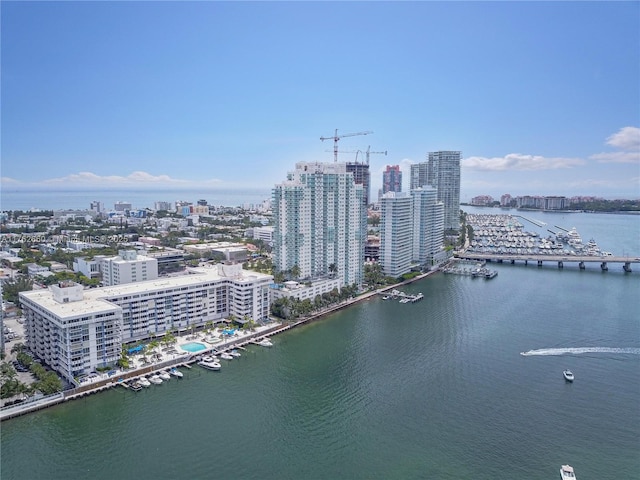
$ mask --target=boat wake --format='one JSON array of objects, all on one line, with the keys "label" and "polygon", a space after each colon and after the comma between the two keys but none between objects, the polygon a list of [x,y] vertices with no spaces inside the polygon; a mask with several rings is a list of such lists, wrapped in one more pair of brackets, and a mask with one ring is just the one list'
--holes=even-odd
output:
[{"label": "boat wake", "polygon": [[635,347],[625,348],[599,347],[579,347],[575,348],[551,348],[532,350],[525,352],[521,352],[521,356],[554,356],[570,354],[574,355],[588,353],[602,353],[625,354],[640,355],[640,348],[633,348]]}]

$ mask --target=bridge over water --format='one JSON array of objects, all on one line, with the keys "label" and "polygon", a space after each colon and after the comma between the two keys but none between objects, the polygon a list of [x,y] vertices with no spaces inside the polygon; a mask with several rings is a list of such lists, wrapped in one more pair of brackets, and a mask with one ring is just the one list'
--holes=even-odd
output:
[{"label": "bridge over water", "polygon": [[619,256],[598,256],[576,255],[558,255],[536,254],[509,254],[466,252],[457,252],[454,257],[463,259],[484,261],[502,263],[507,261],[513,264],[520,261],[526,265],[530,262],[537,262],[537,266],[542,266],[544,262],[553,262],[557,263],[558,268],[563,268],[565,263],[577,263],[580,269],[585,269],[585,264],[590,263],[599,263],[602,270],[607,272],[609,263],[621,264],[624,271],[629,273],[632,271],[631,264],[640,264],[640,258],[625,257]]}]

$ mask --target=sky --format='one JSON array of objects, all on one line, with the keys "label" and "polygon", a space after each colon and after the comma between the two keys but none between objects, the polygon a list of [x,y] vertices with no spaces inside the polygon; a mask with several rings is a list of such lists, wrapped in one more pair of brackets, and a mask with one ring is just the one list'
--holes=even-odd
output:
[{"label": "sky", "polygon": [[320,141],[338,132],[339,161],[352,161],[369,147],[371,155],[372,198],[376,197],[385,165],[401,165],[406,189],[410,164],[425,161],[428,151],[461,150],[461,201],[477,195],[593,195],[606,198],[640,198],[640,2],[18,2],[1,1],[1,191],[87,189],[270,189],[301,161],[333,162],[333,140]]}]

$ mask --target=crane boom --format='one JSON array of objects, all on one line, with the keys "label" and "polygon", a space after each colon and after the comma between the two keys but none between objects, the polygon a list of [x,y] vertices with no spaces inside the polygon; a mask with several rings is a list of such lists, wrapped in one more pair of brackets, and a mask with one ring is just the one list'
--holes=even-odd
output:
[{"label": "crane boom", "polygon": [[337,162],[338,152],[338,142],[340,138],[361,135],[365,135],[373,133],[372,131],[367,131],[352,133],[338,135],[338,129],[335,129],[334,136],[330,137],[320,137],[320,141],[329,140],[333,139],[334,143],[334,162]]}]

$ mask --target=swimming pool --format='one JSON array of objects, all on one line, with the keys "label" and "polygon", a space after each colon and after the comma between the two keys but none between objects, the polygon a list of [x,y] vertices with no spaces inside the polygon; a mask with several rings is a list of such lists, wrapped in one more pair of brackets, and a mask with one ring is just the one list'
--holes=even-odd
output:
[{"label": "swimming pool", "polygon": [[190,342],[179,346],[181,347],[180,348],[186,351],[191,353],[195,353],[206,349],[207,348],[204,344],[197,342]]}]

